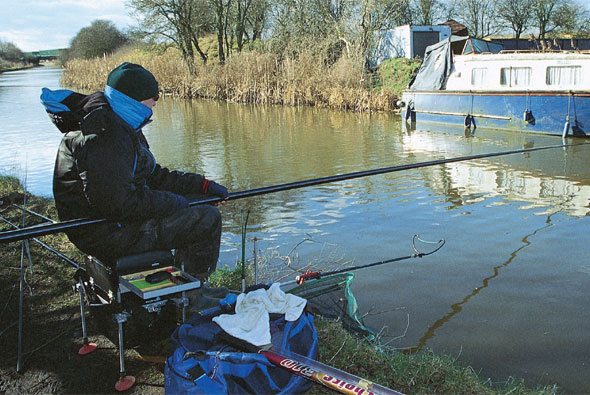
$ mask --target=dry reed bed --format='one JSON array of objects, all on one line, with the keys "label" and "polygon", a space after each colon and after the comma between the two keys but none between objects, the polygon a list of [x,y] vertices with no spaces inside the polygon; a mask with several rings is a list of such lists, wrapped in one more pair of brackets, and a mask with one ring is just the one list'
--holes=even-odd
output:
[{"label": "dry reed bed", "polygon": [[197,64],[195,72],[192,76],[176,50],[169,49],[161,54],[136,50],[119,53],[107,57],[88,60],[72,60],[66,65],[62,81],[62,85],[86,92],[103,90],[109,71],[125,61],[141,64],[155,75],[159,82],[161,91],[181,98],[202,98],[235,102],[287,105],[291,106],[306,105],[356,111],[390,111],[394,109],[396,97],[388,92],[374,92],[367,87],[367,75],[360,64],[348,58],[342,58],[333,65],[327,66],[313,54],[302,54],[297,59],[287,58],[282,60],[276,55],[268,53],[246,52],[233,55],[223,66],[213,61],[208,64]]}]

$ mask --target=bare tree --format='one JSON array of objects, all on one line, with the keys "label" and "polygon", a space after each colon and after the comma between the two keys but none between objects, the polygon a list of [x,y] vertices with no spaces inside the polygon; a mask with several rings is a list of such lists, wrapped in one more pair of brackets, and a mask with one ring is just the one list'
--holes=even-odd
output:
[{"label": "bare tree", "polygon": [[576,2],[565,2],[560,4],[556,13],[553,19],[555,24],[560,32],[567,34],[583,36],[588,35],[590,31],[590,10],[581,5]]},{"label": "bare tree", "polygon": [[375,34],[402,24],[406,24],[411,22],[411,12],[409,0],[361,0],[360,17],[359,23],[360,29],[359,35],[360,49],[365,57],[365,63],[368,68],[371,59],[376,41]]},{"label": "bare tree", "polygon": [[571,42],[571,47],[576,49],[575,40],[577,38],[590,35],[590,12],[587,8],[583,7],[576,3],[567,3],[567,2],[560,5],[553,19],[558,31],[561,33],[569,35]]},{"label": "bare tree", "polygon": [[287,51],[296,53],[305,46],[319,44],[326,41],[338,41],[339,37],[346,36],[345,40],[349,40],[350,24],[346,19],[353,4],[352,0],[277,0],[272,8],[272,35],[271,40],[273,49],[278,52]]},{"label": "bare tree", "polygon": [[229,22],[229,10],[231,6],[232,0],[207,0],[214,12],[214,23],[217,36],[218,48],[218,58],[220,63],[224,63],[226,58],[229,54],[230,49],[227,39],[227,30]]},{"label": "bare tree", "polygon": [[194,58],[196,49],[203,62],[207,62],[208,56],[204,53],[199,44],[199,39],[204,34],[212,31],[212,14],[208,6],[204,1],[196,0],[130,0],[128,4],[135,12],[141,16],[141,25],[143,29],[141,33],[145,36],[153,38],[162,37],[173,42],[179,49],[190,71],[194,73]]},{"label": "bare tree", "polygon": [[493,34],[499,31],[499,27],[495,21],[496,15],[495,2],[492,0],[459,0],[457,3],[457,8],[461,21],[467,28],[470,35],[479,38],[483,38]]},{"label": "bare tree", "polygon": [[0,60],[4,59],[8,61],[17,61],[21,60],[24,56],[24,54],[14,43],[6,41],[0,39]]},{"label": "bare tree", "polygon": [[412,23],[423,25],[432,25],[438,22],[444,22],[445,10],[445,6],[441,0],[411,0],[410,4],[412,15]]},{"label": "bare tree", "polygon": [[254,0],[247,15],[247,23],[246,34],[249,41],[254,41],[262,38],[262,33],[267,24],[268,15],[270,11],[271,5],[271,0]]},{"label": "bare tree", "polygon": [[552,32],[558,28],[558,24],[556,24],[556,15],[560,7],[564,4],[566,4],[566,0],[537,0],[532,3],[531,8],[534,20],[534,27],[538,29],[540,39],[544,42],[548,34]]},{"label": "bare tree", "polygon": [[535,0],[498,0],[497,9],[498,16],[504,26],[509,28],[514,32],[518,50],[518,41],[522,34],[530,27],[532,20],[532,15],[530,11],[532,4]]}]

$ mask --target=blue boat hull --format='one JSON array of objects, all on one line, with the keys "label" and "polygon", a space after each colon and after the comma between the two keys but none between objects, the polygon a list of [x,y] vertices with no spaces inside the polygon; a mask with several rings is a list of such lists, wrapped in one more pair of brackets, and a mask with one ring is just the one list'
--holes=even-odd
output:
[{"label": "blue boat hull", "polygon": [[402,98],[403,103],[402,118],[409,122],[422,122],[496,129],[557,135],[564,135],[564,131],[570,136],[583,136],[590,133],[590,92],[503,92],[499,93],[447,91],[442,91],[404,91]]}]

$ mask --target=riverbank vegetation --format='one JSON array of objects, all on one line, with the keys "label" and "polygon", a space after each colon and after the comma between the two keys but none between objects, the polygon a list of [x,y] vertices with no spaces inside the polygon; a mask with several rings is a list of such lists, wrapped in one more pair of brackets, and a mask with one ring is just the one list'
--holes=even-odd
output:
[{"label": "riverbank vegetation", "polygon": [[10,42],[0,39],[0,72],[10,71],[17,70],[25,68],[33,67],[38,62],[31,56],[27,56],[14,44]]},{"label": "riverbank vegetation", "polygon": [[255,50],[235,54],[222,64],[214,62],[196,64],[191,74],[177,49],[168,48],[160,53],[153,50],[126,49],[109,56],[87,60],[75,59],[66,63],[62,85],[88,92],[103,90],[109,71],[124,61],[128,61],[141,64],[155,75],[164,93],[183,98],[196,98],[260,104],[289,105],[305,105],[357,111],[390,111],[394,109],[396,100],[419,63],[413,60],[393,59],[386,61],[376,73],[367,73],[362,63],[352,58],[341,57],[332,64],[326,63],[311,51],[302,51],[297,57],[285,58],[272,53]]},{"label": "riverbank vegetation", "polygon": [[[117,346],[98,333],[96,321],[88,320],[90,340],[99,344],[99,350],[88,356],[80,357],[75,353],[82,344],[80,337],[80,312],[77,294],[72,292],[74,268],[31,240],[30,245],[33,264],[31,269],[25,255],[24,260],[24,314],[23,373],[16,374],[19,280],[22,248],[20,242],[3,245],[0,251],[0,278],[3,285],[0,289],[0,298],[3,302],[0,311],[0,348],[5,351],[0,359],[0,392],[31,393],[112,393],[119,366]],[[528,394],[553,394],[557,392],[555,385],[532,389],[523,382],[512,378],[499,382],[481,377],[470,367],[449,356],[439,356],[425,350],[415,354],[401,352],[380,344],[378,340],[370,342],[352,335],[344,330],[339,322],[329,321],[317,316],[316,323],[320,343],[319,360],[334,367],[405,393]],[[131,350],[126,353],[127,371],[138,379],[132,393],[161,393],[164,381],[164,365],[161,358],[149,358]],[[84,256],[61,234],[43,236],[41,240],[77,262],[82,262]],[[57,218],[53,200],[27,195],[27,207],[50,218]],[[23,193],[23,187],[15,177],[0,176],[0,197],[13,192]],[[22,223],[22,212],[11,206],[1,208],[0,215],[14,224]],[[316,394],[325,393],[325,389],[315,385],[309,393]],[[3,222],[0,226],[0,231],[10,230],[11,226]],[[236,277],[225,272],[227,279]]]}]

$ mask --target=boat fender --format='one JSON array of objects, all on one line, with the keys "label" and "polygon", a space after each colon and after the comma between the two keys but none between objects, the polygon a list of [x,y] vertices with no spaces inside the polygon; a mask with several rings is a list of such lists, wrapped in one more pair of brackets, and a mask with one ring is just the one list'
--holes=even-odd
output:
[{"label": "boat fender", "polygon": [[528,124],[529,124],[534,126],[536,121],[535,120],[534,115],[533,115],[531,110],[526,110],[523,115],[523,119],[527,125]]},{"label": "boat fender", "polygon": [[476,126],[474,117],[470,114],[468,114],[465,116],[464,123],[465,128],[470,128],[473,126],[474,129]]},{"label": "boat fender", "polygon": [[569,120],[567,120],[564,125],[563,132],[562,131],[562,136],[563,138],[568,137],[569,132],[570,124]]},{"label": "boat fender", "polygon": [[406,107],[405,119],[407,122],[410,118],[414,109],[413,102],[411,101],[409,101]]},{"label": "boat fender", "polygon": [[578,124],[577,120],[574,120],[574,124],[571,126],[572,134],[575,137],[582,137],[586,136],[586,134],[579,123]]}]

